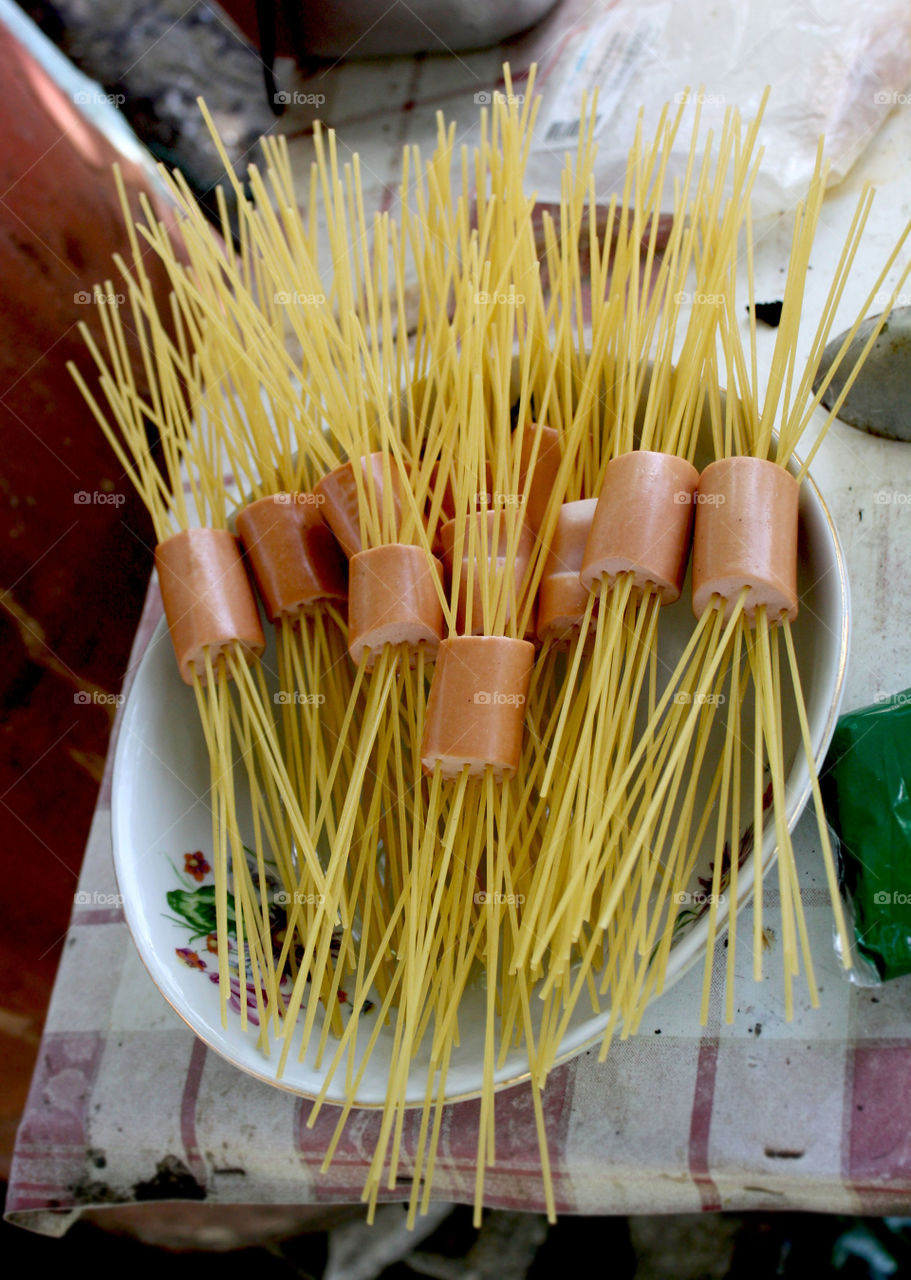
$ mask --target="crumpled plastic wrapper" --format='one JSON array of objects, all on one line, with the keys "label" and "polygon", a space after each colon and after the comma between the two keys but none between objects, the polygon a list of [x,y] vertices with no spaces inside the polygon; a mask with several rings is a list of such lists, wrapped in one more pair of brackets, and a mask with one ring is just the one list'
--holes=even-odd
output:
[{"label": "crumpled plastic wrapper", "polygon": [[911,972],[911,688],[862,709],[841,716],[836,727],[822,779],[827,818],[840,844],[845,899],[854,924],[855,944],[854,980],[866,986]]},{"label": "crumpled plastic wrapper", "polygon": [[[547,49],[532,50],[541,62],[538,86],[544,96],[529,166],[529,185],[543,202],[560,200],[560,164],[554,162],[575,145],[582,91],[599,88],[597,181],[599,202],[622,187],[622,177],[641,106],[645,138],[652,136],[664,103],[681,104],[689,90],[690,102],[671,157],[670,175],[684,175],[695,99],[700,99],[702,131],[718,130],[728,107],[740,107],[746,119],[754,117],[766,85],[772,88],[759,138],[765,152],[753,200],[754,213],[762,218],[792,207],[805,191],[813,171],[819,135],[825,134],[830,186],[842,180],[891,110],[911,104],[911,10],[905,0],[746,0],[733,6],[698,0],[685,4],[662,0],[622,0],[611,6],[568,0],[557,10],[564,35]],[[666,185],[666,200],[672,199],[672,184]]]}]

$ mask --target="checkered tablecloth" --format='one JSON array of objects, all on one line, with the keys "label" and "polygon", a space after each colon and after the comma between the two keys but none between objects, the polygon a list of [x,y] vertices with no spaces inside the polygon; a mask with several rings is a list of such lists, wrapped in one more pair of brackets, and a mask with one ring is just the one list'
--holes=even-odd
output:
[{"label": "checkered tablecloth", "polygon": [[[852,986],[838,967],[814,819],[805,815],[794,834],[821,997],[817,1010],[798,994],[793,1022],[783,1020],[780,946],[766,954],[766,982],[753,984],[748,935],[738,945],[738,1001],[733,1025],[720,1021],[724,949],[718,948],[711,1022],[699,1028],[700,966],[652,1006],[637,1037],[614,1045],[605,1065],[591,1052],[552,1072],[544,1100],[558,1212],[643,1214],[732,1208],[911,1214],[911,982],[902,979],[875,990]],[[377,1112],[354,1112],[329,1174],[319,1170],[338,1112],[326,1107],[314,1129],[307,1129],[308,1102],[246,1076],[208,1050],[174,1014],[147,976],[124,921],[113,871],[110,822],[111,761],[109,757],[33,1082],[18,1138],[6,1209],[11,1220],[49,1234],[61,1234],[81,1208],[152,1199],[191,1198],[218,1204],[357,1202],[380,1124]],[[883,492],[911,494],[911,447],[879,441],[836,425],[812,468],[840,529],[852,583],[854,637],[844,706],[858,706],[911,683],[911,511],[908,504],[881,500]],[[378,208],[392,189],[403,143],[433,136],[433,115],[459,74],[443,60],[404,60],[400,64],[339,69],[326,114],[337,119],[349,103],[348,144],[371,156],[367,202]],[[867,290],[867,266],[878,268],[908,210],[911,112],[896,111],[850,179],[827,198],[808,288],[807,311],[814,319],[861,180],[866,176],[889,186],[849,285],[845,314],[853,316]],[[543,1210],[531,1091],[519,1086],[497,1096],[497,1163],[485,1179],[487,1205]],[[435,1199],[473,1200],[478,1103],[467,1102],[446,1109],[435,1181]],[[756,259],[757,297],[779,298],[789,231],[772,225],[763,231]],[[135,643],[132,672],[161,613],[153,583]],[[501,50],[471,57],[482,84],[495,84]],[[405,1127],[401,1176],[405,1183],[417,1136],[417,1115]],[[765,921],[776,936],[776,893],[768,889]],[[766,367],[774,334],[761,334],[760,362]],[[295,145],[305,159],[310,143],[304,136]],[[383,1198],[406,1199],[405,1185]]]},{"label": "checkered tablecloth", "polygon": [[[603,1066],[592,1051],[551,1073],[544,1100],[558,1210],[567,1214],[786,1208],[849,1212],[911,1212],[911,1112],[903,1097],[911,1082],[911,985],[902,980],[873,991],[852,987],[840,972],[832,945],[831,919],[812,818],[802,819],[795,837],[822,1000],[818,1010],[799,1000],[792,1024],[782,1020],[780,949],[767,953],[767,981],[757,988],[751,980],[749,946],[739,950],[737,1014],[730,1027],[719,1020],[724,948],[717,953],[713,1021],[699,1030],[700,967],[653,1005],[637,1037],[615,1044]],[[211,1203],[312,1203],[358,1201],[379,1128],[378,1112],[354,1112],[329,1174],[318,1171],[339,1112],[325,1107],[314,1129],[307,1129],[308,1101],[249,1078],[206,1048],[169,1008],[144,970],[119,907],[111,852],[109,758],[29,1100],[19,1133],[6,1211],[13,1220],[49,1234],[63,1231],[81,1207],[163,1198],[204,1199]],[[487,1205],[544,1210],[530,1089],[518,1086],[497,1096],[497,1165],[486,1177]],[[435,1199],[472,1202],[479,1103],[467,1102],[446,1109],[435,1181]],[[154,583],[138,630],[131,668],[144,650],[161,610]],[[405,1128],[401,1182],[406,1183],[420,1116],[416,1111]],[[767,892],[766,924],[777,937],[775,892]],[[406,1185],[383,1199],[407,1198]]]}]

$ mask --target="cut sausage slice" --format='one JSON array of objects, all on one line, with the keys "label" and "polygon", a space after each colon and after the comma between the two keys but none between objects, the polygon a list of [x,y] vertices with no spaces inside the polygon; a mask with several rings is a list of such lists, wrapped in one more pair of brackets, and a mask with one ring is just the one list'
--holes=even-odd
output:
[{"label": "cut sausage slice", "polygon": [[765,605],[770,620],[785,614],[793,620],[798,613],[797,570],[799,482],[777,463],[751,457],[735,457],[714,462],[702,473],[697,494],[694,541],[692,602],[695,615],[700,618],[716,593],[725,600],[725,618],[729,617],[743,588],[749,588],[743,610],[752,623],[758,606]]},{"label": "cut sausage slice", "polygon": [[391,496],[394,528],[397,533],[401,526],[401,500],[398,471],[394,460],[378,451],[360,458],[362,478],[360,488],[351,462],[344,463],[320,479],[314,486],[314,493],[322,499],[321,514],[349,559],[363,549],[360,518],[361,503],[381,517],[384,510],[384,496],[387,473],[392,492]]},{"label": "cut sausage slice", "polygon": [[443,634],[443,609],[433,575],[442,584],[444,567],[436,557],[430,557],[419,547],[401,544],[392,544],[359,552],[350,560],[349,652],[353,661],[358,665],[368,650],[367,667],[371,669],[385,644],[408,645],[413,657],[422,644],[431,661],[435,656]]},{"label": "cut sausage slice", "polygon": [[526,698],[534,659],[534,646],[529,642],[501,637],[471,637],[444,639],[439,648],[427,706],[421,757],[424,770],[431,773],[439,767],[444,778],[455,778],[466,768],[470,776],[481,776],[489,766],[498,780],[516,775],[520,761]]},{"label": "cut sausage slice", "polygon": [[[507,561],[511,540],[514,548],[512,567],[512,592],[503,615],[508,621],[514,612],[509,603],[515,600],[516,612],[520,608],[527,581],[535,534],[526,524],[516,529],[517,515],[510,513],[489,511],[476,513],[470,519],[475,520],[475,541],[473,558],[467,521],[451,520],[441,527],[442,556],[451,582],[454,574],[457,530],[461,527],[465,530],[462,544],[457,606],[457,628],[460,633],[466,631],[469,568],[471,564],[471,635],[484,635],[485,623],[483,609],[482,574],[486,575],[489,597],[499,602],[510,589],[506,584]],[[484,554],[485,543],[482,539],[486,521],[486,558]]]},{"label": "cut sausage slice", "polygon": [[585,552],[580,580],[587,589],[595,587],[604,574],[611,584],[622,574],[632,573],[634,588],[658,590],[664,604],[672,603],[680,597],[687,566],[693,520],[693,498],[700,475],[685,458],[637,449],[609,461]]},{"label": "cut sausage slice", "polygon": [[[524,498],[524,512],[526,521],[534,532],[538,532],[542,526],[551,494],[554,488],[562,457],[561,434],[555,429],[542,424],[530,424],[523,433],[520,456],[520,490]],[[533,447],[539,438],[538,451],[530,482],[528,478]]]},{"label": "cut sausage slice", "polygon": [[590,498],[565,503],[561,506],[553,540],[550,547],[539,589],[537,620],[537,636],[540,641],[565,642],[577,635],[584,617],[590,593],[581,583],[579,577],[588,538],[598,500]]},{"label": "cut sausage slice", "polygon": [[253,502],[239,513],[236,520],[237,528],[268,616],[271,622],[295,618],[307,607],[328,600],[343,602],[347,597],[347,564],[333,535],[321,518],[318,495],[305,493],[279,493]]},{"label": "cut sausage slice", "polygon": [[261,657],[266,645],[255,599],[235,537],[227,530],[193,529],[180,532],[156,546],[155,560],[165,612],[181,676],[186,683],[193,684],[194,671],[206,683],[205,652],[207,648],[214,667],[221,655],[236,647],[249,664]]}]

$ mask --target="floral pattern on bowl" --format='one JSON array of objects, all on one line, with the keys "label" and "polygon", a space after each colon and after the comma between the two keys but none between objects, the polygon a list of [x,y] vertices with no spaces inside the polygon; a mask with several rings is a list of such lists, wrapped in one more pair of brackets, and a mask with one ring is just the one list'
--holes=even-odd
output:
[{"label": "floral pattern on bowl", "polygon": [[[217,959],[218,941],[214,876],[212,868],[202,851],[184,853],[183,873],[172,861],[172,867],[181,887],[168,890],[165,897],[170,912],[162,914],[186,934],[186,944],[173,948],[178,960],[188,968],[203,974],[214,984],[220,984]],[[246,1019],[254,1026],[260,1026],[260,1012],[268,1003],[266,990],[250,980],[249,944],[244,943],[244,975],[242,979],[238,950],[234,894],[229,889],[227,907],[230,990],[227,1007],[238,1015],[242,1010],[242,998],[246,1008]],[[276,963],[280,960],[287,926],[287,914],[281,900],[284,896],[277,878],[272,876],[269,887],[269,915],[273,957]],[[283,1003],[290,998],[295,982],[287,964],[280,980],[278,991]],[[340,1005],[348,1004],[347,992],[339,987],[337,998]],[[256,872],[256,859],[250,850],[246,850],[251,869]],[[370,1000],[364,1002],[363,1013],[369,1013],[374,1006]],[[338,940],[333,938],[333,950],[338,951]],[[303,952],[298,948],[298,961]],[[205,946],[198,945],[202,938]]]}]

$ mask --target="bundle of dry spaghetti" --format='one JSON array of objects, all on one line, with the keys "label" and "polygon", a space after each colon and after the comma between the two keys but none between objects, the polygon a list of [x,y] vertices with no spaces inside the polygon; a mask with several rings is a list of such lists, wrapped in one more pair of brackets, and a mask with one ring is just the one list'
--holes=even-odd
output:
[{"label": "bundle of dry spaghetti", "polygon": [[[533,243],[529,207],[513,169],[506,184],[480,160],[475,170],[490,177],[486,208],[499,208],[500,232],[489,239],[483,229],[469,234],[466,261],[450,277],[453,319],[437,326],[428,402],[449,429],[428,431],[416,474],[433,480],[427,527],[446,565],[448,637],[440,646],[415,765],[429,776],[415,779],[415,794],[423,796],[422,826],[413,823],[414,841],[410,875],[402,900],[403,940],[397,955],[400,986],[395,1002],[395,1047],[382,1124],[364,1194],[373,1207],[383,1179],[395,1186],[412,1063],[430,1037],[425,1100],[413,1172],[412,1216],[423,1179],[425,1204],[429,1196],[451,1051],[457,1037],[461,998],[479,962],[486,974],[485,1089],[480,1128],[477,1202],[480,1206],[485,1164],[493,1157],[493,1075],[496,1053],[495,1006],[510,967],[500,960],[501,935],[509,915],[500,904],[516,902],[509,881],[507,833],[515,826],[517,789],[506,785],[504,776],[515,772],[524,708],[523,680],[530,669],[534,647],[514,634],[527,594],[527,567],[532,536],[522,503],[506,501],[550,473],[525,446],[524,431],[511,432],[512,359],[518,332],[528,333],[544,314],[535,272],[525,274],[526,295],[520,292],[508,272]],[[505,144],[516,155],[525,121],[505,108],[494,112]],[[530,343],[519,371],[519,401],[529,403]],[[521,657],[522,673],[501,669],[504,650]],[[472,671],[483,687],[466,687]]]},{"label": "bundle of dry spaghetti", "polygon": [[[302,487],[301,476],[311,476],[334,449],[353,459],[371,457],[369,472],[342,460],[314,485],[320,508],[353,561],[348,640],[354,658],[356,572],[362,565],[375,602],[376,584],[390,582],[389,566],[371,569],[368,562],[375,550],[407,552],[410,563],[433,570],[433,559],[426,554],[434,529],[417,527],[416,548],[393,540],[426,504],[424,490],[431,480],[443,480],[440,458],[457,458],[462,451],[449,440],[458,414],[441,412],[446,400],[437,395],[436,417],[419,439],[413,407],[406,406],[407,430],[393,429],[386,403],[390,393],[393,341],[386,318],[391,289],[383,289],[380,322],[370,293],[371,281],[385,266],[385,223],[377,225],[372,260],[361,262],[359,304],[344,336],[334,332],[331,308],[307,311],[295,330],[307,362],[305,370],[289,369],[274,308],[256,304],[251,278],[264,298],[283,280],[278,244],[257,205],[241,206],[243,267],[229,297],[216,306],[225,257],[178,186],[174,193],[185,215],[181,230],[188,269],[183,266],[159,228],[150,223],[143,230],[146,240],[166,261],[175,289],[175,311],[198,348],[198,358],[185,359],[183,375],[205,420],[205,444],[192,459],[208,484],[218,484],[226,455],[256,500],[237,516],[270,615],[282,621],[280,657],[290,643],[292,660],[298,635],[273,606],[277,576],[268,570],[276,555],[275,518],[293,514]],[[397,935],[387,932],[410,899],[409,938],[420,936],[432,950],[420,959],[420,988],[436,992],[434,929],[420,914],[426,899],[426,877],[407,871],[412,833],[434,830],[421,816],[420,745],[423,713],[423,663],[434,632],[423,626],[404,663],[387,638],[374,645],[386,667],[377,672],[370,644],[361,639],[357,671],[344,722],[351,730],[359,683],[368,681],[378,696],[366,699],[366,715],[352,753],[361,767],[351,771],[344,794],[336,796],[342,815],[328,832],[327,913],[334,918],[339,867],[374,867],[377,841],[384,846],[385,877],[375,876],[364,894],[369,875],[352,877],[350,903],[358,918],[357,981],[353,1007],[356,1014],[389,954],[409,954]],[[312,984],[311,965],[326,973],[326,931],[315,957],[312,937],[301,949],[296,985],[287,1005],[282,1064],[289,1049],[304,994]],[[330,137],[331,163],[319,165],[325,186],[335,198],[333,227],[338,252],[353,229],[344,222],[344,204],[334,191],[334,140]],[[364,780],[368,767],[375,780],[356,857],[346,813],[359,819],[364,811]],[[463,295],[484,342],[490,315],[478,302],[478,272]],[[311,271],[306,238],[301,234],[296,240],[298,272],[317,296],[325,286]],[[314,843],[324,834],[323,806],[317,814],[310,789],[308,811]],[[306,1004],[300,1053],[307,1047],[318,1005],[312,998]],[[500,401],[508,415],[508,373],[504,380],[502,364],[484,383],[501,387]],[[337,271],[333,289],[349,305],[355,292],[352,279]],[[286,433],[273,440],[273,423],[294,423],[298,452],[290,449]],[[346,355],[345,369],[320,367],[318,351]],[[315,402],[333,432],[328,442],[308,414]],[[530,229],[521,212],[510,211],[513,241]],[[423,452],[404,458],[401,437],[420,442]],[[385,791],[394,798],[378,822],[377,802]],[[286,738],[298,767],[302,754],[292,730]],[[381,619],[387,637],[402,625],[402,618]],[[333,981],[336,990],[348,939],[345,934]],[[513,340],[512,329],[499,347],[509,361]],[[349,1072],[358,1026],[356,1016],[351,1021]],[[297,619],[299,632],[319,623],[311,615]],[[306,404],[298,403],[300,385],[307,385],[312,394]],[[388,605],[401,603],[401,580],[390,595]],[[401,731],[410,724],[417,740],[401,742]],[[424,592],[424,612],[434,607],[433,590]],[[397,1000],[395,980],[379,993]],[[399,273],[396,278],[397,315],[403,295]],[[323,767],[318,777],[336,781],[339,775]],[[501,230],[496,243],[505,257],[506,233]],[[367,404],[376,407],[376,424],[365,415]],[[377,893],[384,895],[385,912],[375,909]],[[411,1054],[399,1051],[407,1074]],[[268,517],[268,542],[263,535],[263,516]],[[418,1022],[409,1035],[419,1045]],[[433,844],[423,840],[424,862]],[[350,481],[338,494],[339,475]],[[323,1028],[319,1052],[324,1048],[328,1021]],[[454,480],[447,470],[444,482],[451,490]],[[399,715],[403,704],[411,710],[408,719]],[[355,170],[354,198],[361,203]],[[370,916],[381,923],[370,933]],[[279,494],[262,492],[278,483]],[[275,496],[291,500],[279,508]],[[325,1002],[333,1008],[331,990]]]},{"label": "bundle of dry spaghetti", "polygon": [[[125,306],[103,307],[101,317],[106,350],[100,349],[86,329],[82,331],[97,366],[102,404],[75,368],[71,369],[108,440],[150,511],[158,540],[155,563],[181,677],[193,688],[210,761],[220,996],[223,1021],[232,987],[232,965],[241,990],[254,992],[262,1046],[268,1048],[268,1027],[278,1028],[283,1009],[279,986],[281,976],[270,933],[276,880],[286,898],[304,904],[288,927],[303,939],[334,926],[317,907],[325,892],[325,875],[282,750],[262,664],[265,640],[252,589],[237,542],[228,527],[231,501],[223,483],[224,459],[220,452],[202,459],[195,415],[199,407],[190,394],[187,334],[176,308],[167,327],[153,305],[145,275],[126,275],[129,286]],[[150,397],[141,399],[125,355],[124,330],[126,324],[140,336]],[[237,818],[237,789],[245,785],[248,791],[253,831],[240,831]],[[147,427],[157,431],[165,472],[162,477],[148,445]],[[245,841],[253,842],[253,866],[248,860]],[[246,1026],[246,1000],[241,1001],[241,1023]],[[233,957],[228,943],[231,931],[236,942]],[[297,965],[297,953],[292,946],[290,964]],[[322,974],[313,983],[322,991]]]},{"label": "bundle of dry spaghetti", "polygon": [[[707,840],[712,854],[708,883],[708,935],[701,1017],[707,1014],[719,903],[725,890],[732,904],[727,947],[726,1017],[732,1018],[739,863],[752,850],[762,859],[765,824],[774,826],[785,968],[785,1014],[793,1016],[793,981],[803,957],[812,1003],[817,995],[788,824],[782,725],[784,698],[792,698],[809,775],[836,924],[846,956],[849,952],[818,782],[791,625],[797,611],[797,528],[799,485],[808,463],[785,469],[822,398],[811,389],[870,208],[872,192],[862,192],[803,371],[796,373],[796,348],[806,272],[825,182],[821,151],[813,186],[797,212],[783,308],[765,400],[757,387],[754,300],[750,291],[750,355],[747,361],[737,326],[733,269],[719,285],[724,321],[705,385],[714,462],[703,470],[695,486],[693,604],[697,625],[658,702],[649,704],[649,717],[623,770],[605,782],[604,814],[593,826],[555,911],[591,912],[600,929],[627,919],[631,900],[638,924],[625,963],[635,977],[624,984],[622,1008],[612,1010],[601,1052],[605,1051],[622,1012],[624,1036],[635,1030],[648,1000],[661,991],[677,923],[672,907],[693,883],[698,854]],[[558,1042],[598,952],[591,946],[573,976],[573,988],[554,1042]],[[893,265],[908,234],[907,228],[882,270],[847,337],[852,338]],[[761,979],[762,892],[754,894],[754,973]],[[595,859],[589,880],[598,883],[598,902],[581,887],[588,857]],[[880,320],[882,324],[910,268],[905,267]],[[727,373],[727,393],[721,398],[716,371],[719,364]],[[838,411],[839,401],[822,424],[813,452]],[[783,639],[788,677],[784,677],[779,646]],[[744,750],[752,756],[747,769],[740,761]],[[634,877],[649,880],[635,892]]]},{"label": "bundle of dry spaghetti", "polygon": [[[306,1054],[318,1013],[312,973],[325,974],[333,945],[338,949],[326,1008],[334,1011],[341,977],[369,969],[381,996],[393,982],[390,973],[408,840],[422,822],[409,806],[416,793],[404,780],[419,751],[405,738],[401,705],[412,707],[411,734],[417,732],[426,694],[424,674],[442,630],[441,583],[422,523],[423,500],[408,481],[420,458],[402,450],[402,435],[389,422],[389,395],[397,362],[390,313],[399,318],[404,292],[388,218],[377,221],[372,257],[348,254],[345,246],[364,242],[348,219],[348,206],[364,217],[358,172],[347,172],[347,192],[338,179],[334,137],[330,134],[328,159],[320,146],[316,173],[322,180],[336,261],[334,281],[321,280],[302,226],[296,226],[294,267],[307,289],[306,302],[289,306],[288,227],[295,227],[296,208],[277,229],[256,170],[250,176],[259,198],[239,206],[247,270],[232,281],[231,298],[217,305],[224,272],[224,255],[180,187],[175,185],[188,270],[159,228],[143,227],[146,238],[169,268],[180,316],[195,328],[204,357],[204,379],[194,386],[211,432],[209,457],[199,455],[198,466],[213,479],[221,451],[234,461],[255,500],[238,513],[237,524],[270,617],[279,622],[279,673],[290,763],[304,786],[312,840],[323,851],[327,888],[319,904],[330,921],[347,905],[349,925],[338,940],[324,929],[313,932],[303,950],[287,1007],[280,1071],[299,1031],[298,1053]],[[326,630],[344,638],[355,670],[340,686],[337,672],[349,670],[337,643],[326,645]],[[288,359],[283,304],[302,353],[300,366]],[[273,191],[289,176],[283,156],[273,148],[270,158]],[[303,742],[295,702],[312,708]],[[347,624],[327,601],[347,601]],[[385,875],[377,873],[376,844],[384,846]],[[324,1051],[330,1024],[322,1025],[316,1061]],[[348,588],[338,561],[351,559]],[[336,685],[327,697],[318,683],[321,676]]]},{"label": "bundle of dry spaghetti", "polygon": [[[287,145],[269,139],[245,189],[235,182],[237,242],[220,193],[224,240],[213,234],[180,177],[170,178],[178,230],[167,234],[147,207],[122,272],[128,304],[102,310],[103,344],[86,335],[98,372],[97,388],[74,376],[155,520],[162,591],[181,674],[193,686],[209,758],[223,1017],[233,962],[257,995],[264,1053],[278,1034],[277,1078],[297,1056],[322,1074],[311,1125],[340,1076],[346,1099],[325,1158],[328,1165],[381,1045],[387,1064],[382,1120],[363,1195],[373,1210],[382,1189],[412,1178],[410,1217],[430,1202],[445,1103],[469,1008],[477,1018],[481,1078],[474,1202],[480,1214],[485,1172],[496,1160],[496,1087],[509,1054],[519,1054],[531,1079],[547,1211],[554,1211],[541,1092],[584,992],[606,1023],[604,1052],[618,1026],[629,1035],[662,985],[677,925],[671,905],[699,871],[699,849],[712,849],[711,893],[738,901],[738,854],[776,836],[789,1013],[799,959],[813,978],[788,824],[781,708],[788,697],[796,711],[837,905],[791,623],[796,607],[797,444],[824,392],[810,390],[870,206],[864,193],[802,374],[795,367],[803,284],[824,187],[823,165],[797,214],[780,330],[764,400],[758,382],[753,291],[747,352],[736,321],[738,261],[752,274],[751,188],[757,171],[757,125],[730,111],[718,136],[701,138],[698,97],[687,169],[668,192],[667,161],[687,111],[663,111],[652,139],[637,128],[623,185],[601,215],[593,176],[598,101],[583,103],[575,151],[565,159],[560,206],[540,217],[523,181],[538,109],[530,91],[518,103],[506,68],[506,90],[482,116],[479,146],[456,155],[454,129],[440,117],[434,153],[404,152],[399,215],[367,217],[357,156],[341,165],[336,137],[317,128],[306,218],[297,206]],[[661,669],[658,644],[664,611],[682,593],[695,519],[694,627],[674,672]],[[150,250],[166,265],[173,290],[167,314],[157,312],[141,263]],[[751,528],[772,510],[779,534],[757,559],[758,533],[736,540],[724,514],[736,510]],[[149,398],[140,398],[122,339],[126,323],[140,333]],[[415,1150],[404,1151],[405,1116],[423,1096]],[[288,907],[279,947],[272,940],[277,884]],[[266,651],[253,585],[275,633],[274,661]],[[710,910],[705,997],[717,939],[715,906]],[[240,788],[249,799],[249,830],[238,822]],[[732,976],[737,914],[731,911],[728,965]],[[337,1001],[345,978],[350,1012],[343,1024]],[[160,439],[161,470],[148,447],[148,428]],[[669,231],[658,219],[670,196],[675,212]]]},{"label": "bundle of dry spaghetti", "polygon": [[[693,129],[688,173],[677,187],[673,228],[650,293],[646,293],[640,254],[649,262],[663,190],[661,134],[633,168],[632,214],[617,238],[611,280],[612,291],[623,261],[628,265],[620,287],[620,306],[603,308],[607,332],[618,330],[617,315],[625,325],[604,376],[613,375],[611,438],[602,442],[596,468],[584,451],[576,455],[573,500],[562,508],[541,588],[538,628],[546,647],[538,667],[548,699],[533,752],[543,760],[537,809],[529,821],[540,824],[538,850],[523,917],[516,964],[529,964],[534,977],[547,972],[540,993],[547,1003],[539,1055],[542,1079],[561,1042],[560,999],[572,1010],[578,990],[574,962],[581,955],[595,1010],[605,995],[616,1017],[630,983],[629,955],[634,952],[650,887],[645,868],[626,892],[605,936],[597,921],[597,898],[611,883],[610,868],[596,876],[593,862],[582,862],[592,826],[617,807],[616,794],[607,805],[607,780],[623,771],[636,744],[636,719],[641,703],[652,709],[658,694],[657,629],[662,606],[679,597],[688,554],[696,473],[692,463],[720,310],[708,301],[732,264],[756,166],[753,154],[758,118],[744,134],[738,114],[730,112],[714,155],[710,136],[697,166],[698,114]],[[599,992],[591,984],[591,966],[603,957],[606,961]],[[570,897],[561,914],[553,910],[569,888]],[[592,349],[599,346],[598,316],[593,325]]]}]

